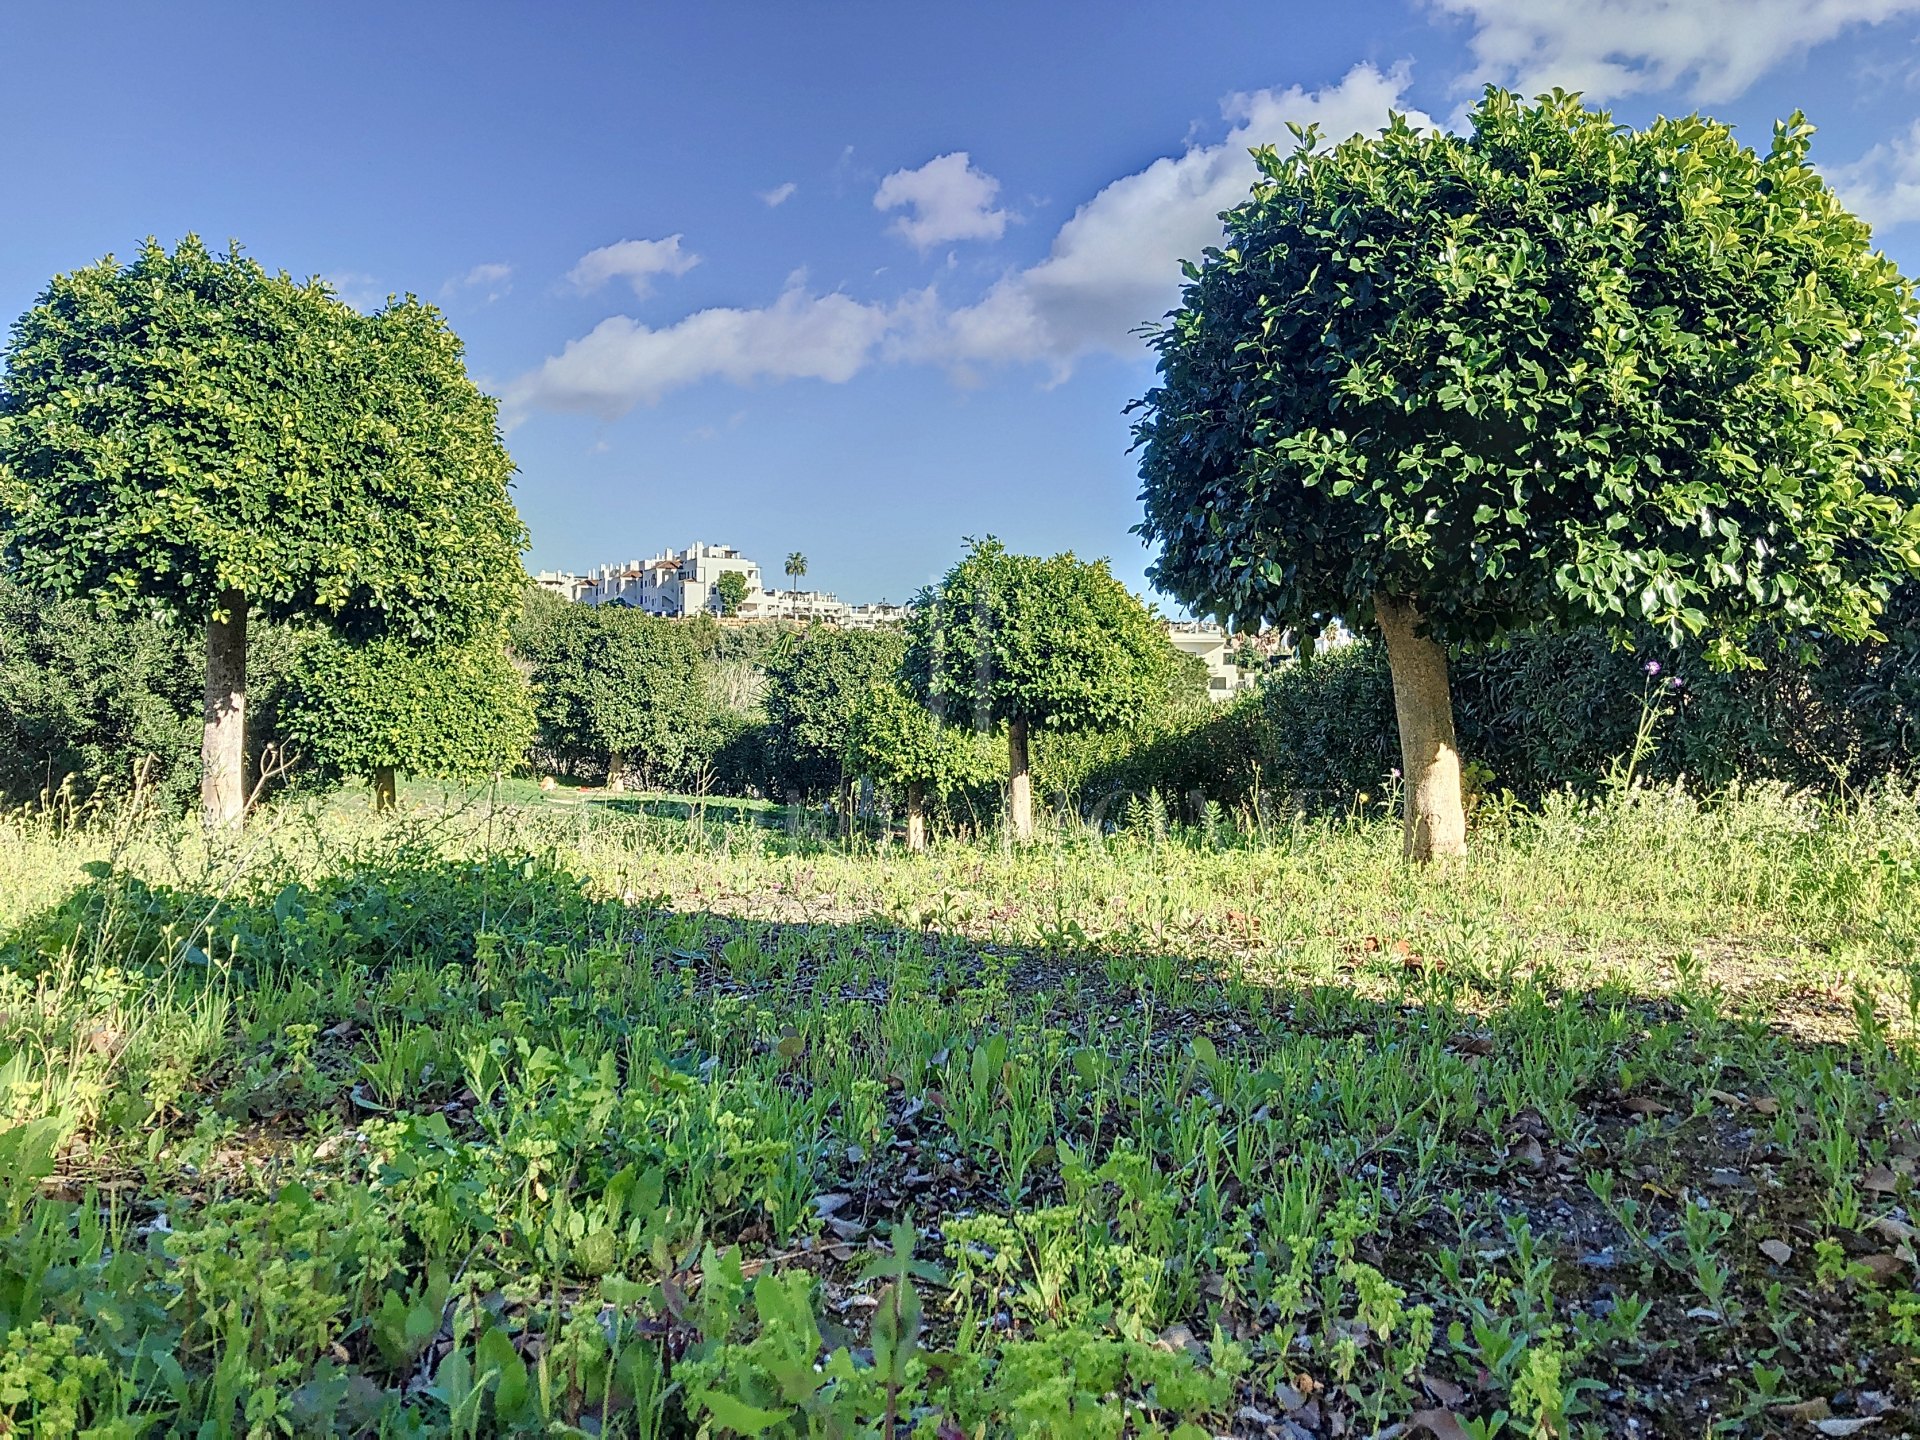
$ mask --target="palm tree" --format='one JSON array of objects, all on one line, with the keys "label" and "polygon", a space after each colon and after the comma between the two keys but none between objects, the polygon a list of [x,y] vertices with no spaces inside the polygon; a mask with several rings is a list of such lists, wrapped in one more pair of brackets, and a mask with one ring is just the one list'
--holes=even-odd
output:
[{"label": "palm tree", "polygon": [[798,581],[806,575],[808,567],[807,557],[801,551],[790,552],[786,559],[784,572],[793,582],[792,591],[797,603]]}]

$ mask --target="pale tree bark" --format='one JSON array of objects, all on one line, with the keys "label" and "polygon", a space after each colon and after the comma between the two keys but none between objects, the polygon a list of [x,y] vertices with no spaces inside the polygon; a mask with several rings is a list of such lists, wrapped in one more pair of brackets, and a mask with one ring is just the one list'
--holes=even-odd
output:
[{"label": "pale tree bark", "polygon": [[1023,716],[1010,721],[1008,734],[1009,754],[1009,817],[1015,840],[1022,842],[1031,840],[1033,833],[1032,788],[1029,766],[1028,743],[1028,722]]},{"label": "pale tree bark", "polygon": [[1386,639],[1403,760],[1404,790],[1404,843],[1406,856],[1418,864],[1465,854],[1466,847],[1460,761],[1456,741],[1445,647],[1429,636],[1418,633],[1421,617],[1413,602],[1382,595],[1375,598],[1376,616]]},{"label": "pale tree bark", "polygon": [[610,752],[609,760],[608,777],[606,788],[610,791],[625,791],[625,755],[618,750]]},{"label": "pale tree bark", "polygon": [[918,852],[926,849],[926,824],[923,787],[917,784],[907,786],[905,800],[906,843],[908,850]]},{"label": "pale tree bark", "polygon": [[375,809],[379,812],[387,812],[393,810],[396,804],[396,774],[394,766],[382,766],[375,771],[373,788]]},{"label": "pale tree bark", "polygon": [[209,831],[237,829],[243,822],[245,806],[245,722],[247,654],[247,601],[240,589],[222,591],[208,625],[206,676],[203,727],[201,807],[203,824]]}]

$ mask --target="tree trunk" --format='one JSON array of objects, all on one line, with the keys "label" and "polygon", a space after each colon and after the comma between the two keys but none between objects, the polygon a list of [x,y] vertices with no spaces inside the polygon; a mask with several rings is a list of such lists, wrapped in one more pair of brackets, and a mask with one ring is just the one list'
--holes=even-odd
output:
[{"label": "tree trunk", "polygon": [[916,852],[926,850],[926,826],[923,789],[919,784],[907,786],[905,802],[906,842],[908,850]]},{"label": "tree trunk", "polygon": [[1432,638],[1417,633],[1421,616],[1412,602],[1378,595],[1375,601],[1376,614],[1387,644],[1403,761],[1404,787],[1404,843],[1406,856],[1417,864],[1465,854],[1466,846],[1460,763],[1456,741],[1445,648]]},{"label": "tree trunk", "polygon": [[1028,754],[1028,723],[1024,717],[1016,717],[1009,724],[1009,818],[1016,841],[1023,842],[1031,840],[1033,833],[1032,790]]},{"label": "tree trunk", "polygon": [[245,805],[245,721],[247,649],[247,601],[242,591],[230,588],[220,595],[207,629],[207,660],[203,725],[201,809],[204,825],[209,831],[237,829],[243,822]]},{"label": "tree trunk", "polygon": [[396,774],[394,766],[382,766],[377,769],[373,778],[374,805],[377,812],[385,813],[394,810],[396,802]]},{"label": "tree trunk", "polygon": [[610,752],[609,758],[608,775],[606,788],[610,791],[623,791],[625,787],[625,755],[618,750]]}]

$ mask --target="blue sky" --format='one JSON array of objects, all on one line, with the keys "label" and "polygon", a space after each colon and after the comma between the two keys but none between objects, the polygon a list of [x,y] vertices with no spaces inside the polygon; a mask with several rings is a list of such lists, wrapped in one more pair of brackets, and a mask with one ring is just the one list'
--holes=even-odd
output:
[{"label": "blue sky", "polygon": [[1196,253],[1249,178],[1248,144],[1284,140],[1287,119],[1318,119],[1333,134],[1376,128],[1391,107],[1448,123],[1484,82],[1583,89],[1627,121],[1702,108],[1764,144],[1772,119],[1800,107],[1821,127],[1815,155],[1910,274],[1920,269],[1920,0],[1407,0],[1403,3],[775,4],[639,5],[129,3],[45,0],[0,9],[0,312],[18,314],[53,274],[156,235],[236,238],[268,266],[329,277],[355,304],[410,290],[444,306],[483,382],[506,399],[533,566],[581,568],[699,539],[736,543],[774,570],[789,549],[811,557],[810,582],[857,600],[903,597],[951,563],[964,535],[996,533],[1016,548],[1104,556],[1137,588],[1149,558],[1133,535],[1136,486],[1123,407],[1152,376],[1133,329],[1172,302],[1181,256]]}]

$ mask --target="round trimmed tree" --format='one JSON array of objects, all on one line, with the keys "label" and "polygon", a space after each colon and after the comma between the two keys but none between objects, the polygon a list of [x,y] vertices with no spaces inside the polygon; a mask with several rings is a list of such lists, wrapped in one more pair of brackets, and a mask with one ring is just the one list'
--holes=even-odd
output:
[{"label": "round trimmed tree", "polygon": [[207,632],[201,812],[210,827],[237,825],[243,815],[247,629],[249,618],[320,624],[356,640],[391,634],[418,644],[450,644],[492,625],[518,600],[524,530],[507,491],[512,465],[497,432],[496,405],[468,379],[459,342],[435,310],[408,298],[361,316],[322,285],[270,273],[235,249],[216,256],[191,236],[170,253],[150,240],[128,266],[109,258],[56,279],[14,327],[0,374],[0,559],[30,585],[128,614],[160,606]]},{"label": "round trimmed tree", "polygon": [[922,702],[942,721],[985,730],[1005,724],[1008,738],[1008,819],[1017,840],[1031,839],[1033,828],[1029,744],[1031,731],[1115,730],[1126,723],[1165,686],[1172,648],[1148,611],[1111,573],[1106,562],[1082,562],[1069,553],[1046,558],[1011,554],[994,538],[970,541],[968,553],[939,583],[918,595],[909,621],[905,673]]},{"label": "round trimmed tree", "polygon": [[926,848],[926,803],[929,797],[942,800],[957,790],[994,780],[1001,766],[991,737],[968,728],[944,724],[897,682],[879,682],[870,686],[853,711],[847,749],[847,771],[868,777],[904,802],[907,848],[917,851]]},{"label": "round trimmed tree", "polygon": [[614,604],[598,607],[568,606],[551,620],[530,655],[542,747],[574,768],[591,768],[604,760],[609,790],[623,790],[630,768],[648,785],[666,782],[682,769],[707,729],[710,707],[705,664],[689,624]]},{"label": "round trimmed tree", "polygon": [[277,705],[277,731],[297,762],[329,781],[356,775],[368,778],[379,810],[394,806],[397,775],[444,780],[483,780],[511,769],[523,759],[535,733],[529,684],[507,656],[504,634],[493,631],[460,645],[420,649],[392,637],[357,645],[331,637],[307,647],[296,664]]},{"label": "round trimmed tree", "polygon": [[1182,303],[1157,335],[1160,381],[1137,405],[1145,537],[1161,549],[1150,575],[1162,590],[1246,628],[1265,623],[1315,631],[1334,615],[1376,624],[1387,642],[1406,779],[1405,847],[1417,861],[1464,851],[1465,833],[1447,668],[1448,646],[1489,643],[1528,627],[1649,623],[1676,638],[1706,636],[1719,663],[1744,663],[1743,638],[1757,622],[1867,636],[1894,577],[1920,562],[1912,473],[1918,318],[1913,289],[1808,163],[1810,127],[1796,114],[1758,154],[1716,123],[1694,116],[1631,130],[1557,92],[1531,104],[1489,89],[1463,135],[1417,131],[1398,118],[1379,135],[1324,148],[1310,130],[1291,154],[1255,150],[1263,179],[1225,219],[1225,240],[1188,269]]}]

